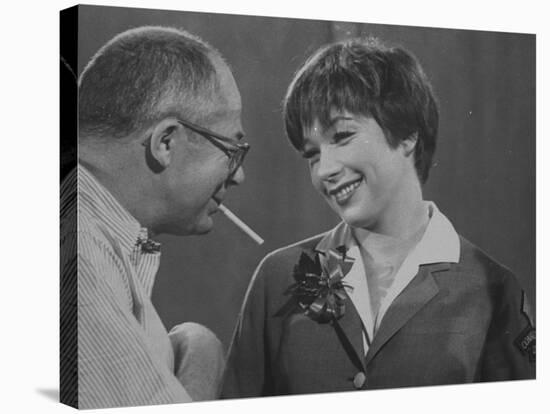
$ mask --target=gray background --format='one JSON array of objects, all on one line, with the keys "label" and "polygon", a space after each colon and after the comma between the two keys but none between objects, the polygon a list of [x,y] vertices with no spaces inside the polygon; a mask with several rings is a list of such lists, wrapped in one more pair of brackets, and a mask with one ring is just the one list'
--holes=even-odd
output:
[{"label": "gray background", "polygon": [[418,57],[432,82],[440,103],[441,120],[438,146],[429,180],[424,189],[425,198],[434,201],[451,220],[457,231],[515,272],[535,306],[535,36],[531,35],[370,24],[271,18],[93,6],[80,6],[78,74],[98,48],[120,31],[142,25],[160,25],[180,27],[200,36],[218,48],[231,65],[243,98],[243,124],[252,147],[245,164],[246,182],[228,195],[226,204],[267,240],[260,248],[220,215],[216,216],[216,228],[207,236],[181,238],[162,236],[163,256],[152,299],[167,328],[182,321],[195,321],[209,326],[227,346],[250,278],[257,264],[267,252],[329,229],[339,221],[311,186],[307,166],[286,140],[281,119],[281,101],[294,72],[309,54],[324,43],[355,35],[374,35],[387,42],[404,46]]}]

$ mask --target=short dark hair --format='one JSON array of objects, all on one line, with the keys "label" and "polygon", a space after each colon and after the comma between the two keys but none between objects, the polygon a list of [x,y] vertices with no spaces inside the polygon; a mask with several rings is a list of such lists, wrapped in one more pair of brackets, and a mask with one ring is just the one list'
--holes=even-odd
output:
[{"label": "short dark hair", "polygon": [[384,132],[389,145],[394,149],[401,141],[416,133],[418,138],[415,150],[415,166],[419,179],[423,184],[427,180],[436,145],[439,115],[438,108],[431,85],[417,60],[412,54],[400,47],[386,47],[379,40],[372,38],[362,38],[343,41],[324,46],[314,53],[297,72],[289,87],[283,103],[284,122],[288,138],[297,150],[303,150],[303,130],[311,128],[316,119],[325,129],[329,124],[331,110],[344,110],[374,118]]},{"label": "short dark hair", "polygon": [[199,38],[185,31],[173,28],[153,26],[145,26],[126,31],[116,36],[100,49],[86,66],[79,78],[79,132],[81,136],[95,135],[99,136],[122,137],[146,127],[155,121],[171,113],[176,113],[195,121],[219,90],[218,78],[211,57],[216,56],[222,58],[215,49]]}]

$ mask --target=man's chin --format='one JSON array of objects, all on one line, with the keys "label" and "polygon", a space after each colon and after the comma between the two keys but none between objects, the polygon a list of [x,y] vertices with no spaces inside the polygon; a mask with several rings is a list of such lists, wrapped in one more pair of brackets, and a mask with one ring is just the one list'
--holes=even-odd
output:
[{"label": "man's chin", "polygon": [[207,234],[212,231],[213,227],[213,225],[209,225],[211,226],[199,226],[190,234],[197,235],[203,235]]},{"label": "man's chin", "polygon": [[182,223],[173,224],[165,227],[160,233],[169,234],[175,236],[183,236],[200,235],[204,235],[212,231],[214,224],[212,218],[208,216],[201,218],[201,220],[191,224],[189,223],[182,225]]},{"label": "man's chin", "polygon": [[214,224],[213,219],[209,216],[207,216],[202,218],[199,222],[195,223],[190,234],[197,235],[203,235],[208,233],[213,230]]}]

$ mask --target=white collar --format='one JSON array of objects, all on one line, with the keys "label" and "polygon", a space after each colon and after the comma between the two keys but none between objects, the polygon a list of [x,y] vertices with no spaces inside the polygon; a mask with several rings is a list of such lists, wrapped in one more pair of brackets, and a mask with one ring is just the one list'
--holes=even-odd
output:
[{"label": "white collar", "polygon": [[[415,255],[417,265],[446,262],[458,263],[460,254],[460,243],[458,234],[451,223],[444,214],[440,212],[435,203],[428,201],[426,203],[430,213],[430,220],[423,236],[411,253]],[[354,257],[353,253],[357,250],[352,248],[357,245],[352,233],[352,227],[343,221],[330,231],[320,240],[315,249],[317,251],[322,252],[342,246],[349,250],[349,256]]]}]

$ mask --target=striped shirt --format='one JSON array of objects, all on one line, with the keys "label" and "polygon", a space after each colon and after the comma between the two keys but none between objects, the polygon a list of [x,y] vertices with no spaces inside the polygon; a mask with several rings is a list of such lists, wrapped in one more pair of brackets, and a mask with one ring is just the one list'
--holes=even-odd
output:
[{"label": "striped shirt", "polygon": [[[160,259],[159,249],[145,249],[143,243],[147,238],[147,232],[113,196],[80,164],[63,182],[61,192],[62,253],[73,251],[73,255],[65,254],[61,264],[61,338],[62,354],[71,362],[69,347],[78,348],[77,362],[78,370],[78,408],[94,408],[187,402],[192,400],[174,374],[174,356],[169,337],[151,301],[151,294]],[[69,321],[75,307],[77,311],[78,337],[63,331],[64,321]],[[61,376],[74,377],[74,363],[62,361]],[[69,297],[77,290],[79,299]],[[77,284],[73,281],[77,273]]]}]

